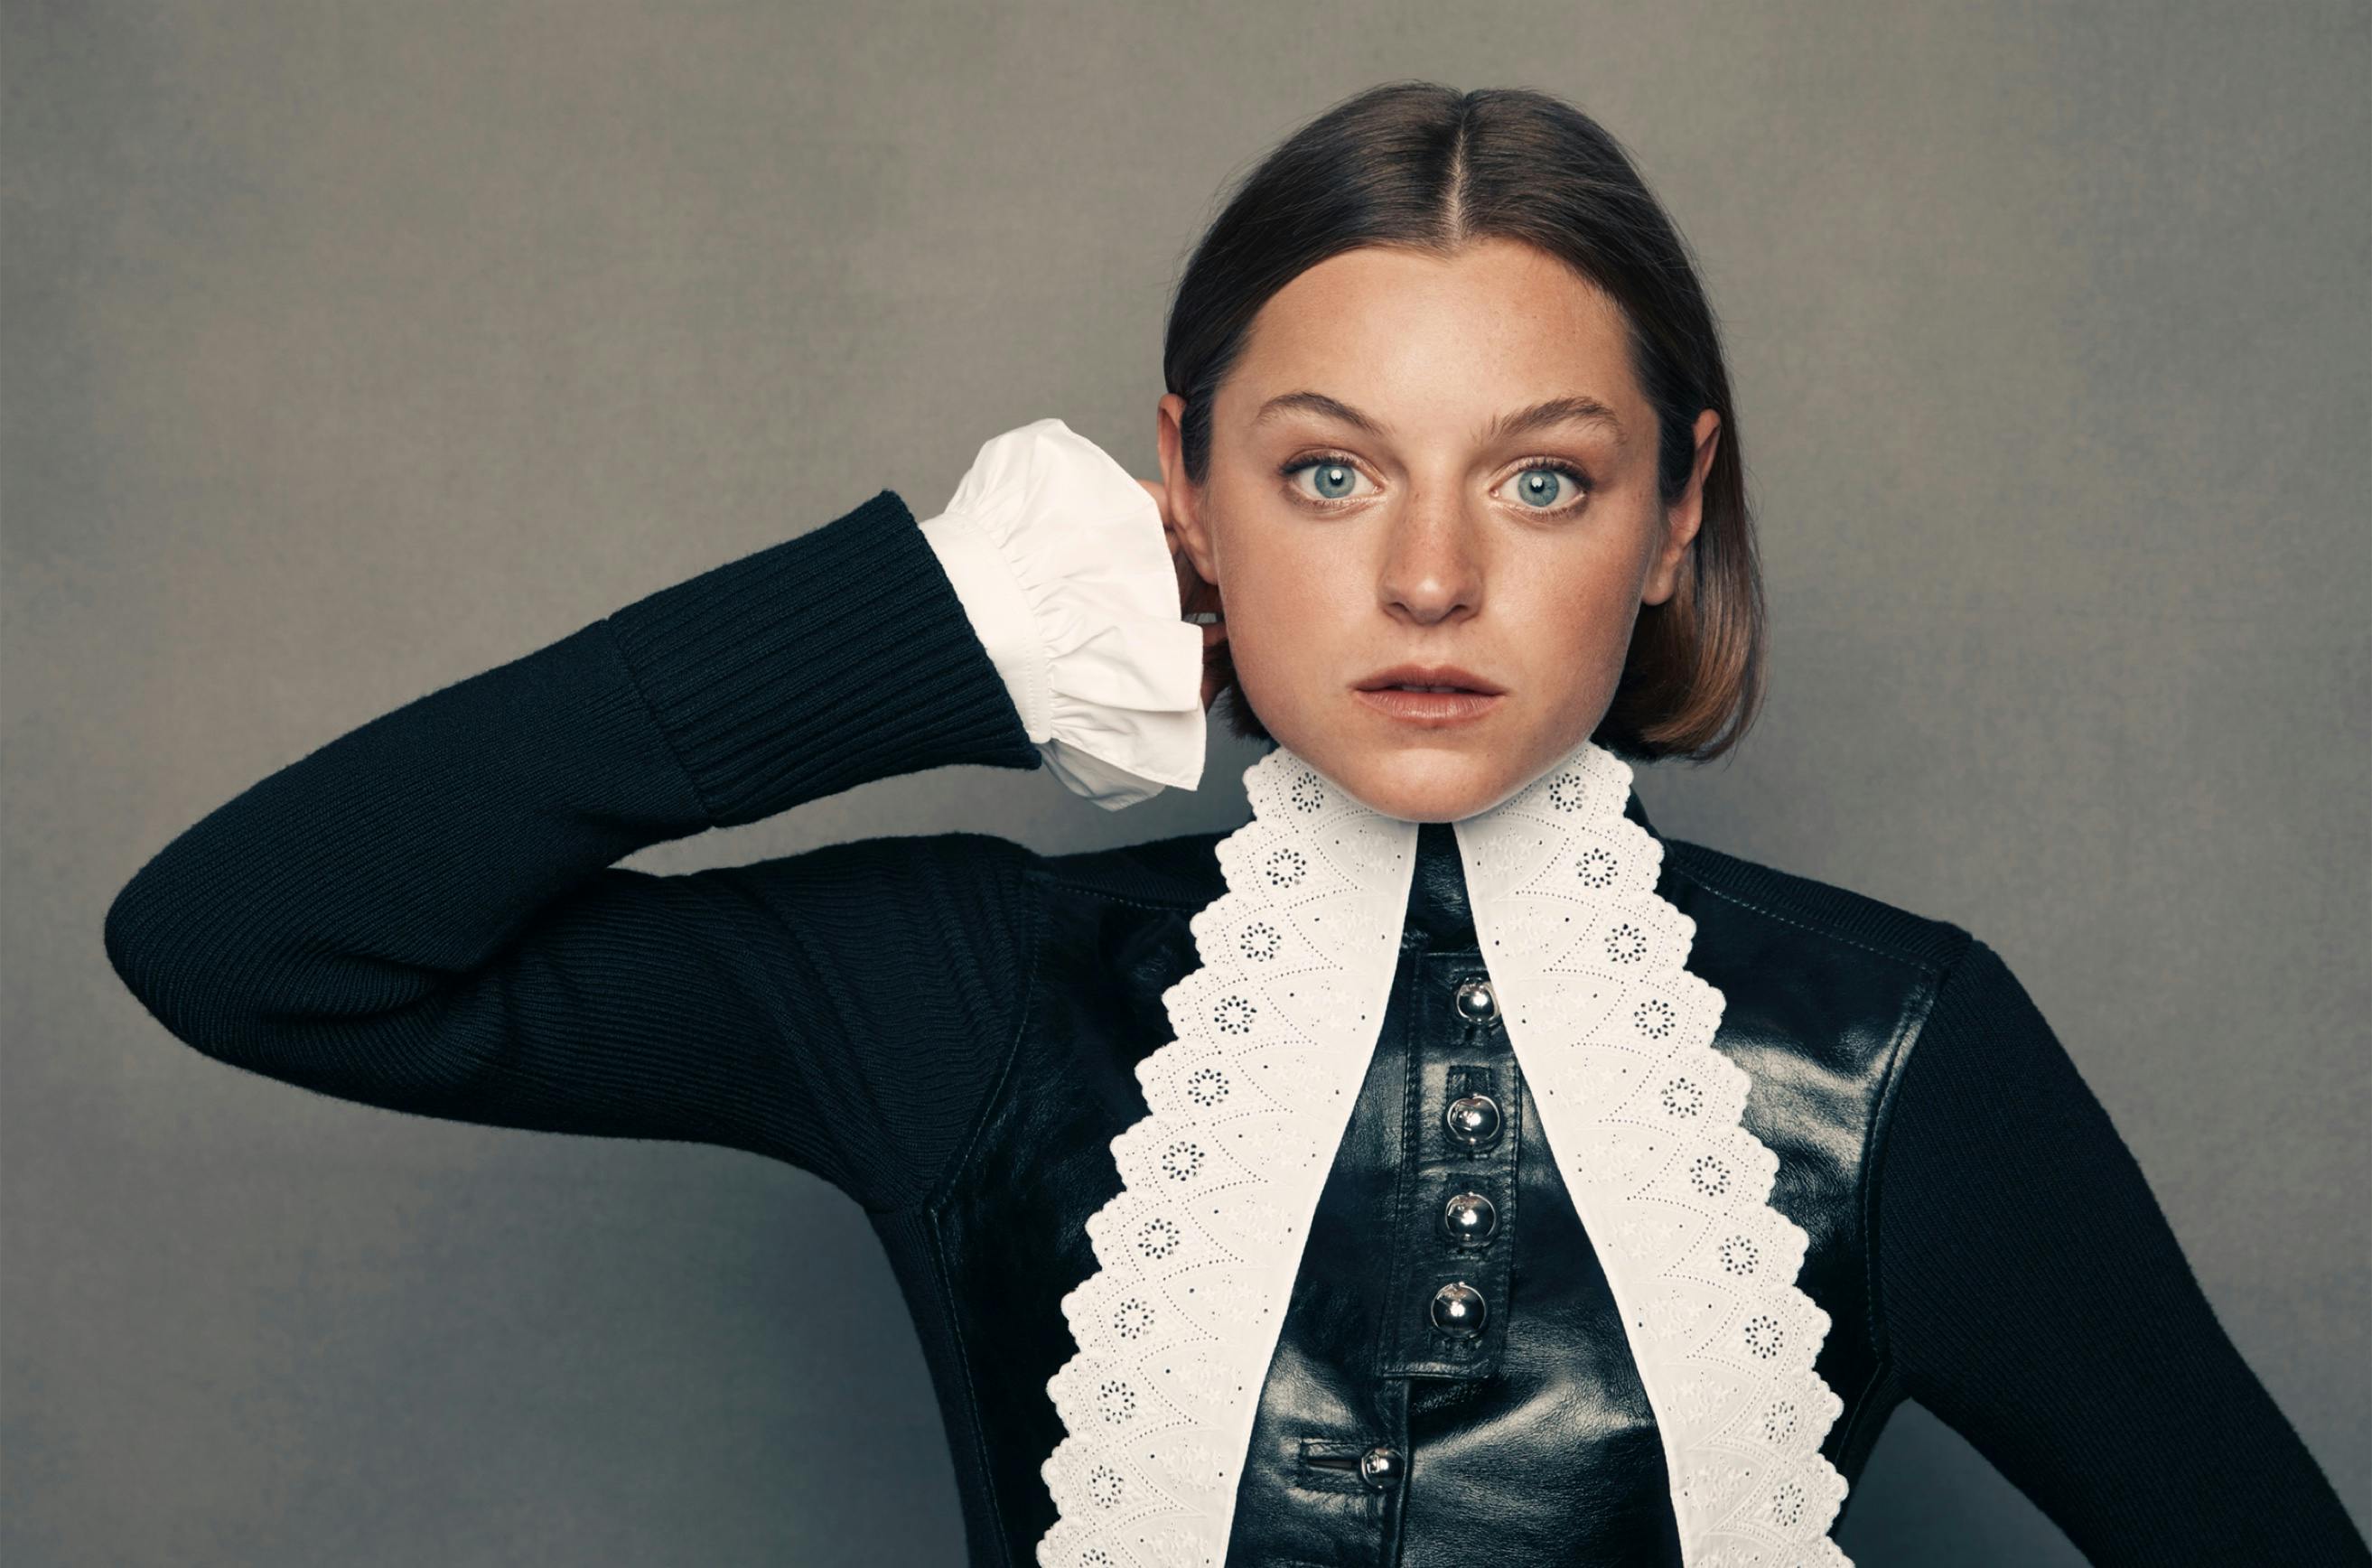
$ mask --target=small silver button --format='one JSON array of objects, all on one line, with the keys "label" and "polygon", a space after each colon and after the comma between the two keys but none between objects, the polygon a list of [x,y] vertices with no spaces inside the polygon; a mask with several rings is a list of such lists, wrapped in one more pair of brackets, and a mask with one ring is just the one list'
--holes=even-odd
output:
[{"label": "small silver button", "polygon": [[1445,1109],[1445,1122],[1451,1136],[1469,1149],[1479,1149],[1491,1144],[1498,1135],[1501,1125],[1501,1112],[1496,1101],[1487,1095],[1470,1094],[1453,1101]]},{"label": "small silver button", "polygon": [[1495,1017],[1497,1013],[1494,991],[1487,980],[1474,979],[1461,983],[1456,993],[1456,1005],[1461,1016],[1471,1021],[1487,1022]]},{"label": "small silver button", "polygon": [[1366,1451],[1361,1458],[1359,1467],[1362,1478],[1370,1489],[1378,1491],[1388,1490],[1401,1480],[1404,1468],[1401,1453],[1393,1447],[1378,1445]]},{"label": "small silver button", "polygon": [[1432,1322],[1439,1330],[1471,1337],[1481,1332],[1487,1318],[1487,1304],[1480,1292],[1463,1282],[1454,1282],[1440,1287],[1432,1300],[1429,1310]]},{"label": "small silver button", "polygon": [[1482,1194],[1470,1191],[1459,1193],[1448,1200],[1443,1215],[1443,1226],[1446,1234],[1461,1246],[1479,1246],[1490,1240],[1496,1231],[1498,1221],[1494,1205]]}]

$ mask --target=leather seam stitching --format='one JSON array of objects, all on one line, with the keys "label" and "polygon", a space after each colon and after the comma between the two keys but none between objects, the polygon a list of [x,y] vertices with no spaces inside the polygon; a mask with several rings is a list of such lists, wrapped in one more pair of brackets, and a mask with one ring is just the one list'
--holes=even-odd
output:
[{"label": "leather seam stitching", "polygon": [[1907,1002],[1897,1028],[1882,1086],[1872,1105],[1865,1143],[1856,1208],[1863,1227],[1865,1290],[1870,1307],[1866,1330],[1878,1370],[1890,1370],[1892,1360],[1886,1330],[1877,1210],[1884,1151],[1890,1131],[1892,1109],[1912,1053],[1916,1050],[1943,987],[1977,944],[1973,938],[1949,964],[1943,966]]},{"label": "leather seam stitching", "polygon": [[934,1282],[950,1329],[949,1336],[963,1378],[967,1420],[989,1508],[999,1561],[1009,1568],[1012,1562],[1006,1516],[994,1469],[981,1416],[981,1400],[948,1270],[937,1214],[926,1212],[923,1217],[930,1237]]},{"label": "leather seam stitching", "polygon": [[1933,975],[1939,972],[1936,966],[1870,945],[1813,924],[1770,907],[1753,902],[1700,878],[1675,865],[1671,869],[1676,879],[1685,880],[1707,893],[1747,910],[1796,927],[1825,939],[1912,969],[1923,974]]},{"label": "leather seam stitching", "polygon": [[1886,1371],[1882,1361],[1874,1365],[1845,1412],[1837,1433],[1836,1445],[1840,1460],[1848,1459],[1862,1422],[1869,1407],[1872,1394],[1886,1379]]}]

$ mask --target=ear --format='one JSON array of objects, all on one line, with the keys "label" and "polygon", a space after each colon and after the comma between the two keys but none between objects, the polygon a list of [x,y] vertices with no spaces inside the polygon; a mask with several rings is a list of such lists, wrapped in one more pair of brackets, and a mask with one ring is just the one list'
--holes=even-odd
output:
[{"label": "ear", "polygon": [[1167,498],[1166,508],[1177,536],[1199,576],[1215,587],[1223,587],[1217,570],[1216,553],[1201,505],[1202,491],[1188,479],[1183,467],[1181,422],[1188,405],[1181,395],[1167,393],[1157,402],[1157,445]]},{"label": "ear", "polygon": [[1694,427],[1695,450],[1691,478],[1681,496],[1667,510],[1664,535],[1646,573],[1641,595],[1643,604],[1658,605],[1669,599],[1678,587],[1684,560],[1702,525],[1703,486],[1718,447],[1720,416],[1715,410],[1702,410]]}]

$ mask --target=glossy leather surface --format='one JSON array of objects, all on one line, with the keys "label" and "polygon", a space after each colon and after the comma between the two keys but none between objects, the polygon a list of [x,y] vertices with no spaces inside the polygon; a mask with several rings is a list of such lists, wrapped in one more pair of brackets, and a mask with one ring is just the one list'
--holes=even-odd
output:
[{"label": "glossy leather surface", "polygon": [[[1436,854],[1417,889],[1389,1020],[1312,1230],[1327,1264],[1305,1268],[1261,1404],[1236,1519],[1269,1562],[1419,1564],[1677,1561],[1660,1442],[1584,1232],[1549,1158],[1502,1029],[1473,1030],[1453,1005],[1457,981],[1481,970],[1462,896]],[[1043,916],[1025,1019],[964,1160],[892,1254],[913,1309],[950,1318],[956,1336],[932,1361],[976,1562],[1028,1565],[1055,1514],[1039,1469],[1064,1434],[1045,1386],[1075,1349],[1060,1300],[1096,1269],[1084,1221],[1121,1189],[1109,1142],[1146,1113],[1134,1066],[1171,1037],[1161,994],[1198,962],[1189,920],[1223,889],[1208,833],[1044,862]],[[1698,923],[1689,967],[1725,992],[1717,1046],[1753,1075],[1744,1121],[1781,1159],[1772,1202],[1811,1237],[1799,1283],[1832,1318],[1816,1369],[1846,1405],[1823,1448],[1851,1481],[1899,1398],[1872,1355],[1860,1179],[1891,1067],[1932,996],[1934,968],[1855,913],[1874,902],[1669,840],[1659,892]],[[1470,1166],[1500,1212],[1502,1247],[1482,1274],[1431,1236],[1454,1164],[1437,1117],[1454,1067],[1486,1073],[1507,1117],[1498,1145]],[[1470,1277],[1488,1293],[1494,1318],[1472,1348],[1444,1342],[1421,1315],[1434,1283]],[[1400,1485],[1379,1493],[1340,1464],[1383,1438],[1408,1455]]]}]

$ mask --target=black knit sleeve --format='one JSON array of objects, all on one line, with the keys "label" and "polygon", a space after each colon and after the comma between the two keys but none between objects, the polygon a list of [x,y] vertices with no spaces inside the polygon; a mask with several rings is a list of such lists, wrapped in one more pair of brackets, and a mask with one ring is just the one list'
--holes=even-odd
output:
[{"label": "black knit sleeve", "polygon": [[1954,966],[1902,1070],[1873,1179],[1873,1231],[1881,1342],[1905,1392],[1955,1429],[2057,1524],[2097,1568],[2372,1563],[2329,1481],[2220,1326],[2134,1156],[2024,989],[1992,948],[1976,942]]},{"label": "black knit sleeve", "polygon": [[949,763],[1031,769],[1042,761],[937,559],[899,496],[888,490],[831,522],[653,594],[554,643],[376,717],[266,777],[192,826],[142,865],[107,911],[105,949],[122,980],[169,1032],[212,1058],[338,1098],[455,1121],[587,1134],[706,1142],[754,1151],[814,1171],[875,1209],[924,1196],[982,1098],[1017,1019],[1033,913],[1022,845],[975,832],[871,839],[740,866],[660,877],[612,865],[641,847],[765,816],[873,780]]}]

